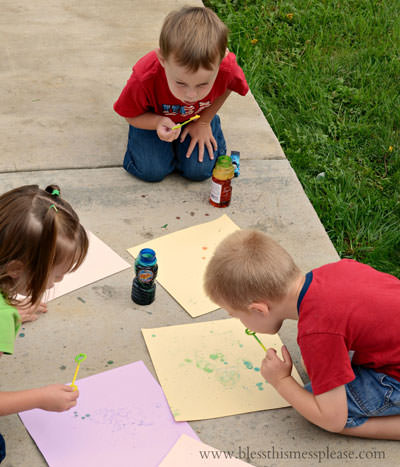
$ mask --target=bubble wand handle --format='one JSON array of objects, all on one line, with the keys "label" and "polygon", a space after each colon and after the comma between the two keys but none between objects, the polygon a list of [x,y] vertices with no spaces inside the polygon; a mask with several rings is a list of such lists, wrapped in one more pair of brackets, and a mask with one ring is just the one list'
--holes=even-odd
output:
[{"label": "bubble wand handle", "polygon": [[196,119],[200,118],[200,115],[196,115],[185,121],[172,127],[172,130],[174,130],[178,129]]}]

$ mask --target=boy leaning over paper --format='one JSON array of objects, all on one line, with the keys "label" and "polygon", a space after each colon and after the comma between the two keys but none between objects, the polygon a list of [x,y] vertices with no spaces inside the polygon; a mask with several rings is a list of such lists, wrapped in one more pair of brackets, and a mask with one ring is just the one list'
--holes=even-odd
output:
[{"label": "boy leaning over paper", "polygon": [[[205,289],[210,298],[238,319],[252,331],[271,334],[277,333],[285,319],[298,320],[298,343],[311,382],[304,389],[291,376],[292,361],[286,346],[282,348],[283,361],[272,348],[268,350],[261,366],[262,375],[298,412],[311,422],[329,431],[357,437],[400,440],[400,279],[378,271],[367,265],[348,259],[325,265],[303,274],[286,251],[273,240],[261,232],[252,230],[242,230],[232,234],[219,245],[208,265],[205,276]],[[349,356],[350,350],[355,352],[351,361]]]}]

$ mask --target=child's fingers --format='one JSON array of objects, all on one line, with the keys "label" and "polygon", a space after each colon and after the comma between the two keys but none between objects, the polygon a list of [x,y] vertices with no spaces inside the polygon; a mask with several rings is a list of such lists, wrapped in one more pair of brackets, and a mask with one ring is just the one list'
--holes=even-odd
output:
[{"label": "child's fingers", "polygon": [[213,147],[210,140],[206,144],[210,160],[213,160],[214,158],[214,152]]},{"label": "child's fingers", "polygon": [[286,346],[284,345],[283,345],[281,350],[282,352],[283,359],[285,363],[292,365],[292,361],[291,356]]},{"label": "child's fingers", "polygon": [[[187,152],[186,154],[186,158],[190,158],[191,155],[193,151],[195,146],[197,143],[192,139]],[[199,152],[199,162],[200,160],[200,150]],[[202,162],[202,159],[201,160]]]},{"label": "child's fingers", "polygon": [[41,302],[36,310],[35,310],[36,312],[45,313],[48,311],[47,304],[42,302]]},{"label": "child's fingers", "polygon": [[270,348],[267,350],[266,357],[269,361],[270,360],[277,358],[277,354],[275,349],[271,348]]},{"label": "child's fingers", "polygon": [[76,390],[71,393],[73,394],[70,394],[70,400],[72,401],[76,401],[78,399],[79,395],[79,390]]},{"label": "child's fingers", "polygon": [[67,392],[76,392],[73,387],[72,387],[69,385],[63,385],[63,390]]},{"label": "child's fingers", "polygon": [[186,129],[182,130],[180,140],[181,143],[185,140],[188,133],[188,128],[184,128]]},{"label": "child's fingers", "polygon": [[215,152],[218,149],[218,145],[216,140],[215,139],[213,135],[211,138],[211,142],[214,149]]}]

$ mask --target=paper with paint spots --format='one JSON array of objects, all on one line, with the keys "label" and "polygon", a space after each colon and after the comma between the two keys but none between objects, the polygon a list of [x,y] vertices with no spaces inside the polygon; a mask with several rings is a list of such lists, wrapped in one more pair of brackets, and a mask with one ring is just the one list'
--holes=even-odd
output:
[{"label": "paper with paint spots", "polygon": [[193,318],[210,312],[219,308],[216,304],[211,301],[206,295],[203,288],[203,278],[207,264],[214,252],[217,245],[227,236],[239,228],[226,214],[216,220],[178,231],[128,249],[128,252],[136,258],[142,248],[151,248],[155,250],[159,265],[157,280]]},{"label": "paper with paint spots", "polygon": [[105,243],[92,233],[88,231],[89,247],[87,256],[81,266],[74,272],[65,275],[62,281],[58,283],[51,289],[46,292],[46,301],[50,301],[63,295],[76,290],[87,285],[131,267],[131,265],[117,254]]},{"label": "paper with paint spots", "polygon": [[[279,394],[261,375],[260,366],[265,353],[253,336],[246,335],[244,327],[238,319],[223,319],[221,320],[149,329],[141,329],[159,380],[176,421],[208,419],[255,411],[285,407],[289,405]],[[273,347],[281,358],[281,338],[277,335],[257,335],[267,349]],[[295,367],[293,367],[292,376],[302,385],[300,377]]]},{"label": "paper with paint spots", "polygon": [[[233,457],[234,453],[233,453],[231,458],[229,458],[228,450],[223,452],[190,437],[186,435],[182,435],[171,450],[166,457],[161,463],[159,467],[205,467],[203,466],[214,467],[212,466],[242,467],[251,465]],[[199,455],[200,452],[207,453],[207,457]]]},{"label": "paper with paint spots", "polygon": [[142,361],[133,363],[76,381],[80,394],[77,406],[66,412],[59,413],[43,411],[38,409],[20,413],[20,418],[49,465],[53,467],[81,467],[94,466],[98,467],[123,466],[129,467],[133,465],[156,467],[167,454],[182,434],[198,439],[196,434],[187,423],[178,423],[174,421],[162,390]]}]

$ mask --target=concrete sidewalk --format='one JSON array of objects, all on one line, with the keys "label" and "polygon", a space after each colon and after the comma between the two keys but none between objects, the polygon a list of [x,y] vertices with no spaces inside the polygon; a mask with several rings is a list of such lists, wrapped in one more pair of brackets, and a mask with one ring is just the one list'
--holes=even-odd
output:
[{"label": "concrete sidewalk", "polygon": [[[112,107],[138,58],[156,46],[160,27],[166,13],[187,3],[182,1],[136,0],[92,1],[62,0],[58,2],[17,0],[2,0],[0,23],[3,39],[0,46],[0,82],[2,93],[0,172],[0,192],[28,183],[59,184],[65,197],[77,210],[84,225],[132,264],[126,248],[174,231],[214,219],[225,213],[242,228],[257,228],[273,236],[287,248],[305,271],[339,258],[272,131],[252,96],[231,96],[220,113],[228,147],[242,152],[241,176],[234,181],[232,206],[222,211],[208,205],[210,182],[192,183],[174,174],[159,184],[144,183],[128,175],[121,167],[127,136],[127,124],[113,112]],[[14,390],[69,380],[73,370],[71,362],[83,340],[88,354],[95,356],[88,365],[81,368],[79,377],[96,374],[108,368],[111,359],[117,367],[140,359],[156,375],[139,329],[225,318],[227,314],[222,309],[193,320],[162,287],[158,288],[156,301],[148,307],[138,307],[129,299],[133,270],[128,270],[50,302],[50,312],[35,322],[24,325],[24,338],[17,338],[15,355],[1,358],[2,376],[0,390]],[[397,465],[398,443],[353,439],[327,433],[308,423],[290,407],[191,423],[202,441],[222,450],[247,450],[254,455],[247,461],[256,466],[315,465]],[[0,430],[7,442],[6,467],[43,467],[46,463],[17,416],[0,417]],[[280,333],[303,377],[296,340],[296,323],[288,323]],[[337,453],[320,463],[316,453],[328,451]],[[309,453],[306,459],[290,460],[290,452]],[[269,459],[256,453],[275,450]],[[372,456],[379,451],[386,455],[378,461]]]}]

